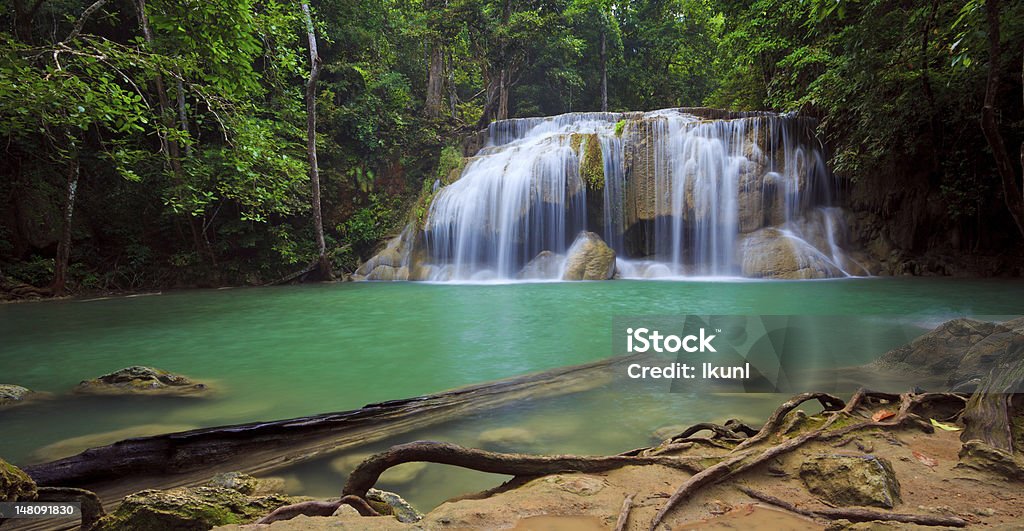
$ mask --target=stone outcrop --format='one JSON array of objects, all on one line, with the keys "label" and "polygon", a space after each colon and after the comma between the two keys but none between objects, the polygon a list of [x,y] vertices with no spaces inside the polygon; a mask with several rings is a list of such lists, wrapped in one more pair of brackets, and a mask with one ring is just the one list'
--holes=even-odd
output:
[{"label": "stone outcrop", "polygon": [[962,318],[948,321],[909,343],[886,353],[870,365],[873,369],[919,375],[935,379],[942,379],[948,388],[962,391],[971,391],[1007,355],[1014,355],[1017,351],[1008,351],[1008,347],[1014,339],[1024,335],[1024,318],[998,323]]},{"label": "stone outcrop", "polygon": [[615,270],[615,253],[597,234],[590,232],[583,232],[577,238],[567,253],[562,278],[564,280],[607,280],[613,277]]}]

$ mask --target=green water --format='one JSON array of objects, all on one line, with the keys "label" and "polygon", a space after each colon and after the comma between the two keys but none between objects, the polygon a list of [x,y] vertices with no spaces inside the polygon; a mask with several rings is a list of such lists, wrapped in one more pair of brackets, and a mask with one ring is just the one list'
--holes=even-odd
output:
[{"label": "green water", "polygon": [[[612,318],[624,315],[737,314],[849,314],[851,325],[879,316],[903,316],[925,328],[955,315],[1024,314],[1024,282],[1003,280],[906,279],[880,278],[793,282],[682,282],[632,281],[490,285],[454,285],[411,283],[355,283],[271,288],[175,292],[157,296],[0,305],[0,381],[56,394],[53,400],[0,411],[0,456],[18,463],[37,461],[39,448],[74,437],[118,431],[106,439],[177,429],[292,417],[354,408],[373,402],[423,394],[524,373],[600,359],[611,355]],[[540,435],[531,448],[538,451],[581,452],[619,451],[648,443],[647,433],[659,426],[743,415],[754,422],[775,406],[771,400],[745,396],[728,398],[638,391],[613,387],[556,399],[531,401],[413,435],[473,444],[482,429],[512,425],[527,425]],[[74,397],[65,395],[77,382],[133,364],[156,366],[211,383],[218,393],[210,399]],[[340,483],[317,462],[287,472],[303,483],[302,493],[335,492]],[[406,488],[422,504],[432,504],[450,495],[421,481]],[[492,486],[494,479],[469,475],[451,487]],[[864,352],[850,354],[849,365],[866,361]],[[442,474],[431,467],[423,477]],[[892,345],[870,345],[881,352]]]}]

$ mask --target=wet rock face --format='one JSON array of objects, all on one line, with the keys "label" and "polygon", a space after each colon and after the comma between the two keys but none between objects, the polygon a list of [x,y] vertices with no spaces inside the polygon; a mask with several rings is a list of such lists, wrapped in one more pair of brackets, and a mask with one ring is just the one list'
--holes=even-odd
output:
[{"label": "wet rock face", "polygon": [[4,406],[20,404],[30,397],[32,391],[24,387],[11,384],[0,384],[0,407]]},{"label": "wet rock face", "polygon": [[32,500],[36,498],[37,494],[36,484],[26,473],[17,467],[0,458],[0,501],[8,502]]},{"label": "wet rock face", "polygon": [[230,488],[205,486],[167,490],[147,490],[127,496],[115,512],[103,518],[94,529],[98,531],[158,531],[171,529],[183,531],[205,531],[215,526],[250,522],[282,506],[296,501],[284,496],[276,495],[252,497]]},{"label": "wet rock face", "polygon": [[545,250],[541,252],[534,258],[524,266],[517,276],[518,279],[557,279],[563,266],[564,258],[550,251]]},{"label": "wet rock face", "polygon": [[869,506],[892,508],[900,502],[900,487],[890,462],[883,458],[867,455],[852,456],[844,455],[822,455],[810,458],[801,465],[800,476],[809,491],[831,503],[844,506]]},{"label": "wet rock face", "polygon": [[203,394],[209,391],[208,385],[195,382],[186,377],[155,368],[143,366],[132,366],[89,380],[82,381],[73,391],[80,394],[117,395],[146,394],[165,394],[185,396]]},{"label": "wet rock face", "polygon": [[789,237],[780,230],[769,228],[759,230],[744,237],[740,243],[740,261],[743,275],[748,277],[784,279],[814,279],[840,277],[844,274],[830,262],[821,257],[820,252],[801,240]]},{"label": "wet rock face", "polygon": [[615,270],[615,253],[597,234],[590,232],[583,232],[577,238],[567,253],[564,272],[562,276],[563,280],[607,280],[613,277]]}]

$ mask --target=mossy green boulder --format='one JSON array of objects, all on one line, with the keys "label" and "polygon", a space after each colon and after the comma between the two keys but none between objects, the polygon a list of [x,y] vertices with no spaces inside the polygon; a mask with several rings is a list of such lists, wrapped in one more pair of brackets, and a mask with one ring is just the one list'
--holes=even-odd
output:
[{"label": "mossy green boulder", "polygon": [[146,490],[127,496],[115,512],[103,518],[93,531],[205,531],[220,525],[249,523],[271,512],[277,508],[297,501],[296,499],[280,495],[248,496],[233,488],[203,486],[178,488],[169,490]]},{"label": "mossy green boulder", "polygon": [[191,396],[204,394],[208,392],[209,388],[206,384],[195,382],[188,378],[162,369],[143,366],[130,366],[93,379],[82,381],[73,391],[80,394],[109,395],[147,395],[151,394],[162,395]]},{"label": "mossy green boulder", "polygon": [[9,502],[31,500],[35,499],[37,495],[37,488],[35,483],[24,471],[0,458],[0,501]]}]

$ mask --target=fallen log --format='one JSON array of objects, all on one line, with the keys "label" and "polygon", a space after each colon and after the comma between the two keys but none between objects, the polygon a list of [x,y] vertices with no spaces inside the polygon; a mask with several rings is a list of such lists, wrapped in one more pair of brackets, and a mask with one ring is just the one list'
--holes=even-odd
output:
[{"label": "fallen log", "polygon": [[22,468],[41,486],[80,487],[95,491],[102,499],[116,501],[133,492],[148,488],[165,488],[199,485],[218,472],[233,471],[259,475],[306,460],[373,442],[476,412],[501,406],[526,397],[534,398],[563,395],[604,385],[611,377],[615,367],[630,358],[614,358],[592,363],[531,374],[414,398],[370,404],[360,409],[285,420],[200,429],[177,433],[130,439],[85,451],[75,456]]}]

